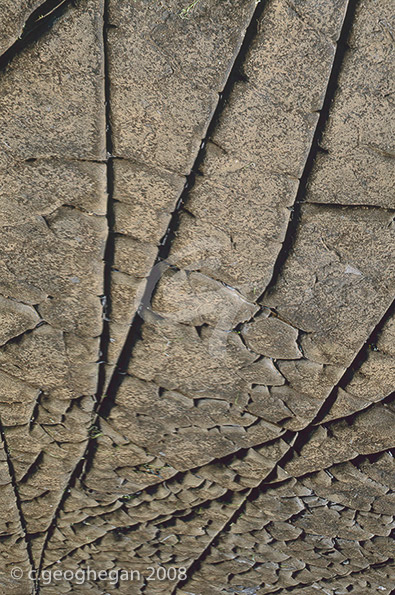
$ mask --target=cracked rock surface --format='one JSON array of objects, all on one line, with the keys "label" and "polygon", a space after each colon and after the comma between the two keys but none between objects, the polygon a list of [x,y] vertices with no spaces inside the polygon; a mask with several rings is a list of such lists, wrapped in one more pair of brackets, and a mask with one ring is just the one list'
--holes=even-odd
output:
[{"label": "cracked rock surface", "polygon": [[0,593],[18,595],[93,594],[157,595],[370,594],[391,595],[394,583],[394,383],[395,379],[393,138],[394,11],[389,0],[209,0],[155,2],[111,0],[0,1]]}]

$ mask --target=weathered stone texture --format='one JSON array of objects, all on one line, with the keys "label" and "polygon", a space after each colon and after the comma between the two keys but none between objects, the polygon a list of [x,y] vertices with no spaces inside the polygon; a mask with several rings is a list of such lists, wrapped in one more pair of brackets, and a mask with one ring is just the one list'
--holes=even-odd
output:
[{"label": "weathered stone texture", "polygon": [[351,585],[365,593],[390,593],[394,575],[390,565],[383,564],[390,558],[391,542],[394,520],[384,504],[391,504],[390,488],[378,481],[377,474],[370,469],[394,467],[393,458],[385,452],[376,458],[375,465],[370,464],[368,458],[363,458],[360,471],[351,462],[332,466],[328,470],[308,475],[298,480],[292,479],[262,491],[255,498],[251,498],[237,519],[213,546],[201,567],[178,593],[197,593],[204,595],[214,593],[261,593],[286,592],[290,586],[302,593],[318,592],[339,593],[338,587]]},{"label": "weathered stone texture", "polygon": [[[0,538],[1,542],[0,555],[0,589],[5,593],[9,593],[12,595],[23,595],[31,591],[33,584],[29,581],[28,574],[32,567],[30,562],[26,544],[24,531],[21,523],[21,519],[16,499],[15,488],[12,483],[12,478],[10,474],[9,461],[7,460],[6,445],[2,439],[0,441]],[[20,568],[23,574],[19,580],[13,580],[11,572],[14,567]]]},{"label": "weathered stone texture", "polygon": [[[394,322],[389,309],[394,292],[392,200],[390,196],[393,153],[390,135],[392,14],[385,0],[358,1],[347,49],[337,47],[347,9],[355,5],[344,0],[270,0],[257,6],[255,0],[180,2],[82,0],[69,6],[42,36],[19,52],[0,75],[0,165],[2,205],[0,249],[0,410],[2,441],[0,452],[0,535],[5,549],[0,561],[0,586],[17,595],[29,593],[28,583],[9,583],[10,562],[28,572],[30,564],[24,528],[35,565],[42,559],[44,569],[134,569],[142,573],[133,583],[120,581],[115,591],[126,595],[299,593],[390,593],[395,579],[390,539],[393,532],[393,421]],[[2,3],[0,52],[14,41],[37,2]],[[67,580],[41,586],[42,595],[113,592],[114,584],[87,579],[82,586]],[[105,393],[137,311],[142,320],[114,395]],[[190,576],[181,587],[171,580],[146,581],[149,566],[190,569]],[[329,108],[322,137],[316,133],[321,109],[334,92]],[[139,309],[147,280],[157,276],[149,302]],[[170,239],[170,254],[152,271],[163,242]],[[227,80],[244,38],[247,44],[228,87]],[[98,386],[99,364],[103,358],[106,376]],[[256,9],[260,20],[244,37]],[[104,398],[96,416],[97,392]]]},{"label": "weathered stone texture", "polygon": [[0,56],[20,37],[25,23],[34,10],[41,4],[40,0],[1,0],[0,5]]},{"label": "weathered stone texture", "polygon": [[346,54],[329,120],[321,142],[324,152],[319,152],[309,185],[308,201],[349,205],[368,205],[395,208],[393,189],[395,175],[394,166],[395,152],[393,142],[393,103],[395,63],[393,49],[394,8],[393,2],[384,0],[371,0],[358,3],[355,26],[348,42],[350,48]]},{"label": "weathered stone texture", "polygon": [[[116,158],[113,163],[114,181],[114,228],[115,234],[114,269],[131,276],[130,282],[112,277],[114,298],[111,307],[109,364],[116,362],[145,287],[145,280],[155,262],[160,243],[165,233],[195,159],[234,60],[255,7],[255,2],[226,2],[219,5],[215,2],[207,2],[197,5],[192,20],[181,18],[184,6],[179,1],[151,4],[141,1],[129,6],[115,0],[109,3],[109,21],[114,27],[108,30],[108,42],[113,153]],[[196,59],[202,65],[198,70],[195,66]],[[117,296],[124,295],[123,306]]]},{"label": "weathered stone texture", "polygon": [[1,221],[1,307],[2,329],[0,360],[2,379],[0,412],[27,531],[35,537],[31,540],[34,558],[38,562],[44,538],[71,474],[84,451],[91,422],[92,398],[97,389],[99,339],[102,329],[103,256],[107,233],[106,212],[106,165],[89,161],[105,159],[105,116],[103,81],[102,0],[88,0],[82,10],[73,6],[37,41],[17,54],[0,76],[0,116],[2,135],[0,162],[3,215]]}]

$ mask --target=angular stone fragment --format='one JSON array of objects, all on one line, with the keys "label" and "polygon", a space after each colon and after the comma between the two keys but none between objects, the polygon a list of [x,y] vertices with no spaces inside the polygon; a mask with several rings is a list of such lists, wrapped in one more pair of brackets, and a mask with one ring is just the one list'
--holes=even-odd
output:
[{"label": "angular stone fragment", "polygon": [[16,56],[8,68],[0,77],[0,124],[2,132],[3,152],[1,160],[21,160],[53,157],[77,159],[105,159],[104,89],[102,84],[103,70],[102,46],[96,41],[101,38],[102,20],[100,8],[102,0],[89,0],[82,10],[70,8],[54,26],[35,44]]},{"label": "angular stone fragment", "polygon": [[[20,278],[34,288],[39,298],[35,303],[39,303],[44,297],[64,294],[69,297],[79,295],[83,292],[97,296],[97,303],[100,309],[99,295],[102,289],[101,275],[103,266],[101,260],[103,254],[106,229],[105,221],[101,218],[89,217],[81,213],[70,215],[72,210],[66,209],[62,215],[58,214],[56,222],[48,225],[42,217],[14,227],[4,228],[1,236],[2,262],[2,270],[6,271],[5,278]],[[82,237],[78,235],[79,231],[90,235],[90,244],[84,244]],[[8,290],[8,296],[18,299],[18,283],[16,283],[12,293]],[[30,298],[31,302],[36,297],[34,293]],[[69,227],[72,219],[76,224]]]},{"label": "angular stone fragment", "polygon": [[290,0],[286,3],[292,11],[293,9],[303,22],[305,26],[312,27],[317,33],[334,41],[338,40],[341,28],[348,5],[341,0]]},{"label": "angular stone fragment", "polygon": [[151,244],[141,242],[125,235],[117,234],[115,236],[114,257],[113,270],[129,275],[134,279],[142,281],[148,274],[155,260],[157,251],[155,246]]},{"label": "angular stone fragment", "polygon": [[40,396],[39,390],[5,373],[1,372],[0,379],[2,390],[0,394],[0,399],[1,421],[4,427],[26,424],[30,422],[36,403]]},{"label": "angular stone fragment", "polygon": [[280,371],[287,380],[293,389],[307,397],[319,399],[323,392],[328,394],[331,388],[336,382],[339,377],[339,368],[336,366],[332,366],[320,364],[314,362],[306,359],[292,361],[281,361],[277,363]]},{"label": "angular stone fragment", "polygon": [[0,296],[0,345],[2,345],[11,339],[20,335],[21,335],[28,330],[35,328],[40,320],[40,318],[35,309],[29,306],[13,300],[6,299]]},{"label": "angular stone fragment", "polygon": [[205,324],[224,330],[231,330],[240,321],[248,320],[258,311],[258,307],[245,299],[235,290],[197,272],[188,272],[181,270],[176,273],[163,276],[152,303],[152,307],[155,312],[168,320],[198,326]]},{"label": "angular stone fragment", "polygon": [[386,405],[376,404],[367,410],[356,414],[352,424],[342,420],[333,422],[329,425],[329,431],[324,427],[318,427],[310,432],[308,439],[297,454],[283,465],[286,472],[294,476],[301,475],[319,469],[324,469],[334,463],[352,459],[361,454],[369,454],[382,451],[393,447],[392,429],[395,416],[393,409]]},{"label": "angular stone fragment", "polygon": [[376,322],[389,306],[392,298],[392,232],[390,215],[380,210],[371,211],[325,207],[307,206],[303,210],[293,251],[287,260],[283,272],[274,289],[264,300],[265,305],[275,308],[279,315],[296,327],[306,332],[301,341],[303,352],[308,359],[321,363],[347,365],[372,331]]},{"label": "angular stone fragment", "polygon": [[237,156],[224,154],[213,143],[209,143],[202,167],[204,176],[196,180],[194,187],[188,196],[185,212],[181,213],[179,230],[173,242],[170,257],[176,266],[192,270],[197,270],[236,289],[250,300],[256,300],[269,282],[277,253],[285,236],[289,213],[288,207],[292,206],[297,187],[297,182],[282,175],[263,172],[252,163],[246,165]]},{"label": "angular stone fragment", "polygon": [[0,173],[2,181],[1,193],[2,201],[2,215],[0,221],[1,226],[9,226],[23,223],[38,216],[48,216],[60,207],[67,205],[80,209],[90,215],[106,215],[106,173],[104,164],[48,159],[38,159],[34,161],[7,163],[0,167]]},{"label": "angular stone fragment", "polygon": [[184,177],[169,172],[165,169],[159,170],[128,160],[115,160],[113,165],[114,169],[114,186],[113,191],[115,219],[115,231],[128,235],[141,242],[157,245],[167,228],[171,214],[174,209],[176,198],[181,194],[185,181]]},{"label": "angular stone fragment", "polygon": [[256,352],[273,358],[288,359],[297,359],[303,356],[297,345],[298,331],[294,328],[281,320],[273,316],[269,316],[268,312],[264,313],[256,319],[250,324],[245,325],[242,332],[244,338],[249,348]]},{"label": "angular stone fragment", "polygon": [[[252,164],[269,173],[284,174],[293,178],[300,178],[308,155],[313,134],[318,120],[318,115],[314,113],[305,114],[298,111],[287,111],[285,107],[276,105],[269,101],[262,103],[261,93],[253,87],[246,87],[245,83],[237,83],[229,104],[229,116],[232,120],[232,125],[229,129],[225,123],[218,127],[213,135],[212,140],[222,148],[226,153],[237,154],[239,160],[245,167]],[[249,134],[246,134],[246,121],[250,124]]]},{"label": "angular stone fragment", "polygon": [[395,357],[377,352],[371,351],[368,358],[362,365],[360,370],[356,371],[352,379],[347,385],[346,389],[348,393],[356,397],[373,402],[380,400],[390,395],[395,385]]},{"label": "angular stone fragment", "polygon": [[336,391],[336,397],[334,402],[325,416],[324,415],[323,421],[325,422],[346,417],[358,411],[367,407],[371,404],[371,401],[363,398],[355,397],[342,388],[338,388]]},{"label": "angular stone fragment", "polygon": [[[296,3],[277,0],[267,7],[258,37],[244,68],[244,72],[250,84],[261,93],[265,101],[264,110],[266,101],[271,103],[274,109],[278,106],[292,110],[302,110],[306,113],[321,110],[326,92],[326,84],[330,71],[335,49],[334,44],[312,26],[313,19],[322,17],[322,13],[317,3],[305,2],[303,8],[307,18],[302,18],[293,8]],[[334,1],[329,1],[327,9],[328,13],[332,12],[339,21],[346,6],[345,2],[339,2],[335,12]],[[340,23],[338,21],[335,35],[338,35]]]},{"label": "angular stone fragment", "polygon": [[377,348],[382,352],[390,356],[395,357],[395,316],[391,316],[389,320],[385,322],[379,335],[377,342]]},{"label": "angular stone fragment", "polygon": [[379,483],[384,486],[388,486],[389,490],[394,490],[395,486],[394,462],[394,458],[391,452],[387,452],[371,461],[365,458],[361,465],[361,471],[374,481]]},{"label": "angular stone fragment", "polygon": [[[253,414],[274,423],[281,423],[288,419],[293,417],[295,413],[295,409],[292,410],[286,406],[285,402],[275,394],[276,388],[269,389],[267,386],[256,385],[250,392],[252,402],[248,404],[248,411]],[[278,388],[280,395],[282,389]]]},{"label": "angular stone fragment", "polygon": [[130,324],[130,314],[135,308],[137,311],[136,303],[140,282],[133,277],[114,270],[111,277],[111,321],[115,323],[126,324]]}]

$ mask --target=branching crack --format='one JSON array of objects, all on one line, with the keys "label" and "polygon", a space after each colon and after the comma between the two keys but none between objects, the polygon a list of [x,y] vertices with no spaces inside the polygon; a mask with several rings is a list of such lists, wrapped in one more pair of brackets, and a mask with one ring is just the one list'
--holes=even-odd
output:
[{"label": "branching crack", "polygon": [[223,90],[219,95],[217,106],[208,124],[205,138],[201,142],[199,150],[190,173],[187,177],[184,188],[173,212],[167,229],[160,243],[156,259],[147,280],[146,287],[138,311],[134,314],[129,333],[122,349],[115,369],[108,386],[106,397],[100,404],[98,411],[103,418],[107,416],[114,402],[116,394],[128,366],[133,349],[140,337],[143,320],[142,313],[148,308],[158,280],[160,276],[160,262],[166,266],[166,260],[169,255],[172,243],[179,227],[180,215],[191,191],[199,174],[200,165],[205,157],[207,142],[217,124],[218,120],[231,93],[238,74],[252,40],[256,34],[258,22],[264,10],[264,1],[256,6],[253,14],[238,52],[229,71],[228,77]]},{"label": "branching crack", "polygon": [[[208,124],[206,135],[201,144],[193,166],[188,176],[183,190],[171,215],[168,227],[160,242],[155,262],[148,277],[145,291],[138,309],[133,315],[128,335],[105,393],[105,371],[110,338],[109,331],[109,320],[111,316],[111,275],[114,259],[114,226],[113,191],[114,179],[112,151],[113,147],[110,112],[110,85],[108,61],[108,0],[104,0],[103,19],[104,75],[106,110],[106,149],[108,157],[104,162],[107,166],[107,188],[108,200],[107,207],[108,235],[105,256],[103,303],[104,307],[103,327],[100,344],[99,371],[96,404],[92,418],[92,427],[100,428],[100,418],[106,418],[114,402],[119,388],[126,373],[135,344],[140,339],[143,322],[143,312],[148,309],[158,281],[161,275],[161,266],[166,267],[173,241],[178,230],[182,211],[189,212],[185,204],[199,174],[199,169],[206,154],[207,143],[239,76],[239,71],[258,29],[265,3],[258,2],[230,71],[223,91],[219,95],[218,104]],[[294,212],[289,221],[284,241],[274,266],[271,280],[267,286],[260,300],[275,286],[295,239],[295,233],[300,217],[301,204],[305,202],[307,185],[317,154],[320,149],[319,142],[329,116],[331,103],[337,88],[337,82],[348,47],[347,42],[358,0],[350,0],[347,9],[327,86],[325,97],[301,179],[293,208]],[[296,444],[297,433],[293,433],[286,453],[273,467],[272,471],[258,485],[243,492],[244,498],[237,508],[212,537],[201,553],[193,562],[188,572],[188,578],[176,584],[171,593],[179,589],[206,557],[221,535],[238,519],[248,502],[255,500],[265,487],[277,481],[277,472],[282,465],[308,437],[315,424],[320,424],[336,398],[338,387],[343,385],[366,355],[366,351],[389,316],[390,308],[378,324],[340,380],[330,393],[316,416],[301,433]],[[54,18],[61,14],[71,0],[53,1],[44,2],[40,9],[43,23],[36,27],[28,19],[21,37],[0,59],[0,69],[5,68],[19,50],[52,24]],[[97,447],[96,435],[89,437],[83,454],[70,476],[54,515],[45,540],[39,567],[39,572],[42,566],[47,545],[55,530],[58,518],[70,490],[78,478],[83,479],[89,469]],[[23,529],[25,528],[15,485],[14,489]],[[15,482],[12,465],[7,452],[7,458],[13,485]],[[0,426],[0,433],[6,449],[3,430]],[[30,557],[30,546],[27,542]],[[43,14],[43,10],[50,11]]]},{"label": "branching crack", "polygon": [[234,523],[238,520],[245,509],[248,502],[256,499],[264,486],[270,479],[276,471],[277,467],[282,464],[293,450],[293,439],[289,448],[280,460],[275,466],[272,472],[261,481],[257,487],[249,489],[246,493],[245,497],[229,519],[224,524],[215,534],[203,550],[198,558],[196,558],[188,570],[188,574],[187,578],[177,583],[171,592],[172,595],[190,579],[193,573],[207,556],[222,534]]},{"label": "branching crack", "polygon": [[[35,569],[34,560],[32,554],[31,545],[28,538],[26,522],[23,514],[18,488],[18,483],[16,477],[15,472],[5,436],[4,428],[0,419],[0,438],[5,452],[7,465],[15,499],[15,504],[17,509],[24,540],[26,544],[26,548],[30,565],[33,570]],[[33,580],[33,585],[34,593],[38,595],[38,585],[36,580]]]}]

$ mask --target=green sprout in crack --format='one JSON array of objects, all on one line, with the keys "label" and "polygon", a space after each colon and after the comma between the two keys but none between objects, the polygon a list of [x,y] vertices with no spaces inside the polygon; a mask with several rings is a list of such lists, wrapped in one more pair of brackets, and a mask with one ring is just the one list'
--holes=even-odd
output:
[{"label": "green sprout in crack", "polygon": [[184,19],[185,19],[189,18],[189,14],[198,3],[201,0],[193,0],[193,2],[188,6],[180,11],[179,16]]},{"label": "green sprout in crack", "polygon": [[127,494],[120,497],[119,500],[123,502],[127,502],[136,498],[137,498],[137,494]]},{"label": "green sprout in crack", "polygon": [[97,426],[94,425],[89,428],[89,434],[90,438],[95,439],[101,436],[103,436],[103,434]]},{"label": "green sprout in crack", "polygon": [[62,0],[60,3],[46,13],[39,15],[35,21],[36,23],[41,20],[49,16],[67,2],[67,0]]},{"label": "green sprout in crack", "polygon": [[161,470],[168,468],[172,467],[171,466],[167,464],[165,464],[159,467],[157,467],[150,463],[146,463],[136,467],[136,471],[144,473],[148,473],[154,475],[158,477],[161,477]]},{"label": "green sprout in crack", "polygon": [[146,463],[137,467],[136,470],[141,472],[146,473],[152,474],[160,477],[160,470],[161,468],[154,467],[154,466],[148,463]]}]

